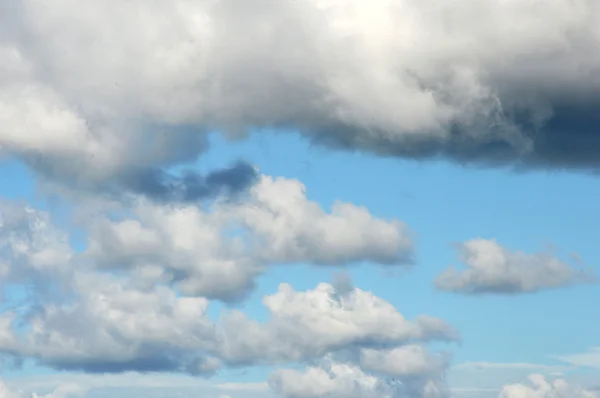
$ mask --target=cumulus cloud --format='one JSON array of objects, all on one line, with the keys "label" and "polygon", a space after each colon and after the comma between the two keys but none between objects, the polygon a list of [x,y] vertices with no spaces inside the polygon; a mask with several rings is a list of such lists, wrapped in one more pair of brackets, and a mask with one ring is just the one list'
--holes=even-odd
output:
[{"label": "cumulus cloud", "polygon": [[[177,297],[175,292],[165,287],[157,287],[146,291],[134,288],[125,280],[94,274],[79,274],[74,279],[76,295],[74,303],[45,304],[36,308],[24,318],[12,315],[11,322],[2,322],[3,328],[0,334],[7,337],[0,340],[0,351],[13,356],[36,359],[41,364],[60,369],[70,370],[79,369],[91,372],[117,372],[129,370],[152,371],[176,371],[197,374],[214,372],[219,366],[218,361],[202,355],[216,342],[214,326],[205,315],[208,302],[205,298],[189,298]],[[15,320],[23,321],[27,327],[25,332],[19,332]]]},{"label": "cumulus cloud", "polygon": [[[129,1],[126,6],[115,0],[88,2],[83,6],[75,0],[25,1],[3,4],[0,15],[0,146],[2,153],[19,157],[41,175],[69,186],[90,189],[132,189],[150,196],[189,196],[191,192],[212,192],[202,176],[181,177],[166,174],[169,166],[192,162],[206,147],[206,132],[218,131],[235,138],[254,128],[271,127],[297,130],[319,144],[413,158],[440,156],[466,162],[564,167],[597,168],[600,150],[598,107],[600,84],[596,78],[600,60],[594,56],[600,30],[596,22],[600,8],[594,0],[512,1],[454,1],[380,0],[365,2],[346,0],[263,1],[242,6],[235,0]],[[233,167],[230,178],[216,184],[235,189],[240,176]]]},{"label": "cumulus cloud", "polygon": [[[250,363],[255,362],[272,363],[308,360],[333,352],[359,348],[378,347],[392,347],[412,342],[437,340],[452,341],[459,339],[458,332],[441,319],[423,315],[410,322],[391,304],[369,292],[356,288],[344,294],[335,291],[333,285],[321,283],[315,289],[306,291],[295,291],[289,284],[280,284],[278,293],[263,297],[263,303],[270,312],[270,318],[264,325],[251,320],[237,310],[229,314],[223,321],[222,336],[222,357],[233,363]],[[364,354],[368,363],[375,353],[366,350]],[[237,333],[238,330],[245,330],[243,334]]]},{"label": "cumulus cloud", "polygon": [[[288,369],[277,370],[270,375],[269,382],[271,388],[284,397],[297,398],[338,397],[361,398],[365,397],[414,398],[440,398],[449,396],[448,391],[444,386],[438,375],[422,374],[423,378],[409,378],[399,377],[393,378],[379,377],[364,371],[361,367],[352,364],[340,363],[327,359],[319,365],[310,367],[303,371]],[[418,368],[413,371],[419,372]]]},{"label": "cumulus cloud", "polygon": [[[322,284],[313,290],[298,292],[288,285],[281,285],[279,292],[264,298],[263,303],[271,313],[270,320],[261,324],[233,309],[215,324],[206,315],[208,301],[203,298],[179,297],[169,288],[162,286],[146,289],[135,288],[129,280],[95,274],[84,274],[75,278],[78,299],[69,303],[43,305],[24,317],[14,313],[3,314],[5,320],[0,323],[0,352],[17,357],[35,359],[38,363],[58,369],[110,373],[128,371],[156,372],[169,371],[209,376],[224,365],[282,364],[292,361],[309,361],[331,354],[360,353],[359,361],[366,369],[399,377],[415,378],[419,375],[432,374],[445,367],[445,359],[413,343],[437,340],[454,340],[459,336],[449,325],[439,319],[422,316],[413,321],[407,320],[390,304],[372,294],[356,288],[342,297],[334,293],[331,285]],[[15,327],[17,321],[26,326],[24,330]],[[402,366],[392,364],[399,359],[405,362]]]},{"label": "cumulus cloud", "polygon": [[58,386],[53,392],[41,395],[34,393],[27,395],[22,392],[9,389],[7,385],[0,378],[0,397],[3,398],[80,398],[86,395],[86,389],[74,384],[66,384]]},{"label": "cumulus cloud", "polygon": [[[354,287],[349,279],[331,284],[321,284],[312,290],[298,291],[283,283],[277,293],[263,297],[263,303],[271,315],[266,323],[258,323],[237,310],[226,311],[216,324],[206,314],[211,299],[225,299],[240,290],[258,272],[258,261],[283,261],[280,248],[275,256],[264,240],[245,240],[227,234],[232,218],[244,223],[243,215],[250,209],[254,220],[264,217],[263,230],[254,231],[258,236],[282,229],[279,219],[289,217],[288,228],[294,230],[293,222],[321,224],[325,234],[336,234],[340,222],[348,234],[361,234],[362,230],[382,228],[393,248],[399,248],[395,239],[404,239],[402,225],[375,219],[360,208],[358,220],[324,212],[302,195],[265,195],[260,182],[253,190],[249,204],[228,201],[218,202],[214,211],[204,212],[197,206],[179,204],[167,206],[142,200],[131,210],[137,219],[115,220],[105,218],[92,228],[88,252],[74,254],[68,243],[69,236],[56,227],[47,213],[14,203],[2,207],[0,229],[3,239],[1,255],[3,270],[0,288],[12,283],[25,284],[38,280],[40,287],[23,291],[23,307],[3,310],[0,316],[0,355],[19,360],[30,359],[41,365],[63,370],[83,370],[88,372],[165,371],[210,375],[227,365],[277,364],[292,361],[308,361],[329,353],[434,340],[457,340],[458,333],[442,320],[425,315],[409,321],[391,304],[369,292]],[[345,260],[371,256],[368,240],[350,256],[342,241],[314,243],[313,250],[300,250],[300,257],[291,256],[288,261],[318,261],[319,251],[337,250]],[[291,204],[275,208],[280,214],[271,214],[271,198]],[[274,188],[276,181],[264,176],[268,189]],[[288,239],[309,230],[300,226]],[[9,304],[14,297],[6,293]],[[289,180],[279,180],[285,187]],[[294,187],[302,186],[292,181]]]},{"label": "cumulus cloud", "polygon": [[392,376],[399,377],[407,377],[416,376],[424,374],[433,374],[438,373],[447,367],[448,363],[447,358],[438,354],[431,354],[425,347],[418,345],[405,345],[386,351],[367,349],[361,350],[361,363],[363,367],[372,371],[379,372]]},{"label": "cumulus cloud", "polygon": [[556,379],[552,381],[548,381],[543,375],[531,375],[530,380],[531,386],[522,384],[516,384],[504,386],[499,394],[499,398],[588,398],[596,398],[600,396],[597,392],[576,387],[570,385],[563,379]]},{"label": "cumulus cloud", "polygon": [[487,293],[502,294],[525,293],[571,285],[578,283],[593,283],[596,279],[592,273],[572,267],[548,253],[540,253],[532,254],[521,252],[513,252],[503,247],[494,240],[474,239],[459,245],[460,259],[466,265],[466,269],[458,270],[451,266],[436,277],[435,285],[442,290],[470,294],[482,294]]},{"label": "cumulus cloud", "polygon": [[235,201],[217,201],[208,212],[195,205],[159,204],[139,200],[133,209],[134,218],[112,220],[108,218],[96,219],[92,224],[87,257],[103,268],[136,268],[141,278],[155,280],[174,279],[183,293],[227,300],[241,299],[253,286],[254,278],[268,265],[304,262],[320,265],[338,265],[364,261],[370,261],[386,265],[402,265],[410,262],[413,250],[411,234],[406,225],[397,220],[387,220],[375,217],[367,209],[344,202],[336,202],[329,213],[307,198],[304,185],[299,181],[293,179],[275,178],[262,175],[245,198]]}]

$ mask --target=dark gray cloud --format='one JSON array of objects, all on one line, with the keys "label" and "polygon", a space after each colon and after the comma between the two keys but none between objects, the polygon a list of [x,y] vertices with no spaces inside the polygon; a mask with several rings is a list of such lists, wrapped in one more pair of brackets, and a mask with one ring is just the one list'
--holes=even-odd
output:
[{"label": "dark gray cloud", "polygon": [[179,176],[161,169],[128,170],[121,176],[118,190],[138,194],[157,201],[166,202],[193,202],[208,198],[212,198],[220,194],[234,195],[246,190],[253,184],[258,181],[258,174],[253,165],[240,161],[230,167],[213,171],[205,175],[199,173],[193,170],[185,170]]}]

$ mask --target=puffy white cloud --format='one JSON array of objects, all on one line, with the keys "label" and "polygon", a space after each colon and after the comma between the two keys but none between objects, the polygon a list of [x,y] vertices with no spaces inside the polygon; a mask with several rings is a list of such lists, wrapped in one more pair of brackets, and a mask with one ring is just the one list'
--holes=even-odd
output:
[{"label": "puffy white cloud", "polygon": [[[263,302],[272,317],[262,325],[233,309],[215,324],[206,315],[210,297],[219,298],[219,292],[240,292],[236,281],[253,281],[243,273],[258,270],[258,261],[284,261],[273,254],[264,241],[227,236],[229,224],[235,220],[260,237],[280,228],[279,217],[322,225],[325,232],[335,234],[337,222],[341,222],[346,230],[381,227],[395,248],[394,239],[403,239],[403,225],[362,217],[369,214],[359,209],[359,221],[325,213],[303,195],[295,195],[288,206],[278,207],[279,216],[270,214],[269,199],[286,197],[261,195],[262,181],[253,191],[249,202],[218,202],[213,212],[204,212],[195,206],[154,204],[143,200],[133,209],[136,218],[111,222],[107,217],[92,227],[91,243],[85,255],[73,254],[68,243],[68,236],[54,226],[47,213],[10,203],[10,211],[4,211],[0,230],[6,238],[2,253],[7,275],[21,274],[20,284],[36,278],[50,289],[36,288],[24,299],[22,308],[4,312],[0,317],[0,352],[10,357],[29,359],[53,368],[94,372],[149,371],[171,371],[210,375],[223,365],[270,364],[314,359],[331,352],[341,352],[374,345],[391,346],[417,341],[458,339],[458,333],[442,320],[423,315],[410,322],[391,304],[369,292],[352,287],[351,282],[318,285],[314,290],[297,291],[283,283],[276,294],[265,296]],[[263,230],[252,231],[253,226],[243,218],[249,208],[254,210],[253,217],[264,217]],[[357,259],[371,255],[368,242],[353,254]],[[303,252],[303,261],[319,261],[315,250]],[[331,243],[333,252],[344,250],[343,240]],[[188,290],[197,275],[199,290]],[[269,192],[276,182],[264,176]],[[299,220],[292,216],[299,213],[314,220]],[[327,244],[315,243],[318,250],[327,251]],[[95,267],[118,264],[117,269]],[[295,235],[302,235],[307,229],[301,227]],[[290,181],[279,180],[285,187]],[[293,256],[287,261],[299,261]]]},{"label": "puffy white cloud", "polygon": [[407,227],[401,221],[376,218],[365,208],[339,201],[334,203],[329,213],[325,212],[318,204],[307,199],[304,185],[298,180],[262,176],[259,183],[251,189],[251,200],[238,208],[226,208],[235,218],[239,218],[242,224],[253,231],[260,249],[260,258],[268,262],[310,262],[318,264],[341,264],[362,260],[368,260],[383,264],[396,264],[409,261],[413,251],[413,243]]},{"label": "puffy white cloud", "polygon": [[577,283],[587,283],[596,281],[595,274],[583,270],[579,270],[546,253],[529,254],[522,252],[512,252],[498,244],[495,240],[475,239],[462,243],[459,247],[461,260],[467,267],[461,271],[452,267],[448,268],[437,277],[435,282],[437,287],[443,290],[470,294],[493,293],[524,293],[565,286]]},{"label": "puffy white cloud", "polygon": [[357,367],[333,363],[327,370],[317,366],[309,368],[304,372],[289,369],[279,370],[273,373],[268,381],[274,390],[286,397],[303,398],[328,396],[333,397],[381,397],[386,386],[382,385],[376,377],[367,375]]},{"label": "puffy white cloud", "polygon": [[430,353],[425,347],[418,345],[405,345],[386,351],[367,349],[361,350],[361,364],[363,368],[373,371],[397,377],[409,377],[421,375],[434,374],[441,372],[448,366],[447,358],[442,355]]},{"label": "puffy white cloud", "polygon": [[[20,307],[4,311],[0,317],[0,352],[11,357],[33,359],[42,364],[59,369],[81,369],[92,372],[145,371],[164,370],[205,374],[213,373],[224,363],[272,363],[315,358],[331,351],[368,344],[395,344],[403,341],[456,338],[455,331],[440,319],[424,316],[409,322],[390,304],[370,293],[353,288],[349,282],[339,291],[326,283],[306,292],[296,292],[290,285],[282,285],[278,293],[265,297],[264,303],[273,317],[265,324],[258,323],[234,310],[216,325],[205,315],[210,299],[232,300],[240,297],[252,287],[254,278],[266,265],[304,261],[324,265],[366,260],[403,264],[411,248],[409,235],[403,223],[375,218],[366,210],[347,203],[340,205],[346,210],[328,213],[306,198],[303,185],[296,180],[276,179],[263,176],[246,198],[218,201],[208,211],[191,204],[160,204],[140,198],[132,206],[121,206],[121,219],[113,214],[89,219],[89,245],[83,253],[75,253],[69,243],[69,235],[53,224],[49,213],[7,201],[0,209],[0,258],[3,274],[0,286],[37,282],[33,290],[23,291]],[[282,235],[274,249],[269,244],[269,238]],[[310,225],[317,226],[317,239],[310,235]],[[242,229],[240,234],[232,233],[232,229]]]},{"label": "puffy white cloud", "polygon": [[597,392],[571,386],[563,379],[556,379],[552,381],[548,381],[543,375],[532,375],[530,378],[531,386],[520,384],[516,384],[504,386],[499,394],[499,398],[596,398],[600,396]]},{"label": "puffy white cloud", "polygon": [[[170,288],[160,286],[147,290],[134,289],[127,280],[96,274],[77,274],[74,279],[76,296],[65,302],[54,304],[44,304],[31,310],[25,318],[12,316],[8,322],[3,322],[2,335],[8,336],[0,340],[0,351],[24,358],[33,358],[43,364],[62,369],[82,369],[93,372],[113,372],[129,370],[157,371],[170,370],[194,373],[212,373],[220,366],[217,360],[201,355],[210,350],[216,341],[214,326],[205,315],[208,304],[207,299],[178,297]],[[20,332],[12,326],[17,319],[27,325],[26,331]]]},{"label": "puffy white cloud", "polygon": [[[413,341],[446,340],[451,341],[459,338],[458,334],[450,325],[439,319],[422,315],[412,322],[408,320],[391,304],[369,292],[356,288],[344,294],[339,294],[332,285],[321,283],[315,289],[306,291],[295,291],[289,284],[280,284],[278,293],[264,297],[263,302],[270,312],[270,319],[263,325],[249,319],[240,312],[232,312],[224,321],[222,329],[222,356],[233,363],[299,361],[322,356],[330,352],[340,351],[368,346],[395,346]],[[365,351],[366,358],[370,359],[375,353]],[[244,333],[236,332],[244,329]]]},{"label": "puffy white cloud", "polygon": [[312,366],[303,371],[288,369],[277,370],[270,375],[269,382],[271,388],[283,396],[297,398],[338,397],[361,398],[365,397],[414,398],[434,398],[449,397],[448,392],[438,374],[433,375],[425,373],[414,373],[412,378],[395,378],[379,377],[364,371],[361,367],[352,364],[340,363],[327,359],[317,366]]},{"label": "puffy white cloud", "polygon": [[158,280],[173,278],[183,293],[227,300],[239,299],[252,288],[254,279],[267,265],[306,262],[322,265],[336,265],[362,261],[371,261],[386,265],[403,265],[411,260],[413,246],[410,230],[399,220],[387,220],[375,217],[365,208],[342,202],[335,203],[330,212],[326,212],[316,203],[307,198],[304,185],[298,180],[261,176],[258,183],[251,189],[248,196],[235,201],[217,202],[210,211],[204,211],[195,205],[156,204],[141,200],[133,208],[134,218],[114,221],[107,218],[93,223],[87,256],[101,266],[109,268],[137,268],[141,278]]},{"label": "puffy white cloud", "polygon": [[[342,296],[336,293],[331,285],[322,284],[313,290],[298,292],[288,285],[281,285],[278,293],[265,297],[263,301],[272,316],[263,325],[236,311],[232,311],[214,325],[206,315],[208,302],[205,298],[179,297],[169,287],[137,288],[130,280],[98,274],[77,274],[74,279],[76,295],[66,302],[55,304],[42,304],[24,316],[14,313],[5,313],[0,332],[0,352],[21,358],[32,358],[45,365],[60,369],[75,370],[80,369],[91,372],[156,371],[171,371],[195,374],[211,374],[224,365],[278,364],[299,361],[309,361],[330,354],[360,353],[360,362],[365,369],[400,377],[413,377],[437,373],[446,367],[444,358],[413,345],[393,348],[414,341],[453,340],[458,337],[456,332],[442,320],[423,316],[412,322],[407,320],[390,304],[372,294],[356,288]],[[368,347],[393,347],[390,351],[376,351]],[[23,330],[14,327],[18,321],[27,328]],[[392,364],[397,360],[403,360],[402,366]]]}]

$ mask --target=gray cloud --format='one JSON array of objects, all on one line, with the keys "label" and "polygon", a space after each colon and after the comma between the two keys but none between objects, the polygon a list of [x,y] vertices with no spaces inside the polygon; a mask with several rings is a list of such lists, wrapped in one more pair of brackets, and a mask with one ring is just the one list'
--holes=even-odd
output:
[{"label": "gray cloud", "polygon": [[459,245],[460,259],[466,265],[465,269],[459,270],[451,267],[442,272],[435,280],[435,285],[442,290],[467,294],[509,294],[535,292],[541,290],[562,287],[580,283],[594,283],[597,279],[595,274],[590,271],[574,268],[547,253],[530,254],[521,252],[512,252],[498,244],[495,240],[473,239]]},{"label": "gray cloud", "polygon": [[[332,353],[359,353],[367,368],[374,368],[371,360],[374,355],[401,357],[411,361],[412,371],[405,369],[405,376],[413,377],[415,372],[425,374],[436,369],[436,357],[429,357],[421,348],[392,350],[387,354],[373,350],[387,349],[413,342],[439,340],[456,340],[457,332],[441,320],[424,316],[408,321],[392,306],[380,298],[356,288],[342,297],[336,296],[331,285],[322,284],[313,290],[298,292],[288,285],[281,285],[278,292],[263,299],[271,318],[265,323],[259,323],[234,310],[214,324],[206,315],[208,300],[194,297],[178,297],[174,291],[164,286],[137,288],[133,279],[90,273],[78,273],[73,277],[74,294],[69,301],[58,303],[44,303],[25,314],[7,312],[0,315],[0,353],[18,358],[32,359],[43,365],[62,370],[82,370],[93,373],[116,373],[128,371],[149,372],[169,371],[200,375],[211,375],[223,366],[238,366],[260,364],[272,365],[298,361],[310,361]],[[18,324],[25,328],[21,331],[14,328]],[[389,373],[401,374],[393,367]],[[381,367],[374,371],[387,371]]]},{"label": "gray cloud", "polygon": [[[270,318],[264,325],[251,320],[241,313],[234,311],[223,320],[221,332],[222,349],[221,357],[231,363],[243,364],[254,363],[280,363],[310,360],[334,352],[376,347],[392,347],[413,342],[442,341],[455,341],[459,339],[459,333],[443,320],[427,316],[421,316],[410,322],[389,303],[371,293],[355,288],[344,294],[335,291],[332,285],[321,283],[315,289],[306,291],[295,291],[289,284],[280,284],[278,293],[263,297],[263,303],[270,312]],[[237,333],[242,329],[245,333]]]},{"label": "gray cloud", "polygon": [[239,162],[229,168],[213,171],[204,176],[192,170],[187,170],[179,176],[160,169],[132,170],[125,172],[119,185],[115,189],[119,192],[127,191],[163,202],[192,202],[207,198],[213,198],[221,194],[234,195],[247,189],[258,179],[257,170],[251,165],[243,162]]},{"label": "gray cloud", "polygon": [[[2,6],[0,40],[0,146],[2,153],[18,156],[45,177],[68,186],[88,189],[112,187],[131,179],[140,192],[169,197],[164,189],[187,182],[157,171],[194,161],[206,148],[206,133],[214,130],[236,139],[252,129],[281,127],[301,133],[316,143],[342,148],[363,150],[383,155],[416,158],[443,157],[470,164],[596,169],[600,158],[599,118],[600,84],[596,78],[600,65],[596,52],[598,4],[592,0],[540,2],[483,2],[468,0],[443,4],[417,0],[356,2],[345,0],[264,1],[241,7],[237,1],[176,0],[167,4],[135,0],[124,6],[114,0],[81,4],[73,0],[52,0],[42,4],[31,0]],[[196,177],[183,192],[196,192]]]},{"label": "gray cloud", "polygon": [[75,384],[63,384],[59,386],[51,392],[46,394],[40,395],[33,393],[31,395],[27,395],[21,391],[18,391],[11,389],[0,379],[0,397],[5,398],[78,398],[86,396],[87,389]]}]

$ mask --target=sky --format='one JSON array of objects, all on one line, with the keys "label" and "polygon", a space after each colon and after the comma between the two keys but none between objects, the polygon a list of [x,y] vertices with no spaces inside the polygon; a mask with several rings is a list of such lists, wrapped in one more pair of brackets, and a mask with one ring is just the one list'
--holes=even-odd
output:
[{"label": "sky", "polygon": [[0,398],[210,397],[214,398],[600,398],[600,256],[595,239],[599,217],[600,101],[600,4],[592,0],[370,0],[262,0],[248,3],[232,0],[117,1],[27,0],[0,3]]}]

